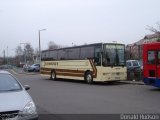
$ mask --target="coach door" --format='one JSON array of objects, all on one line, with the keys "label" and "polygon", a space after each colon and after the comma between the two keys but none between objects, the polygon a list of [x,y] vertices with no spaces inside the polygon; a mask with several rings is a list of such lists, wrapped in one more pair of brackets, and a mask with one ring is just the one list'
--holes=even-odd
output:
[{"label": "coach door", "polygon": [[95,47],[94,61],[94,63],[98,66],[102,65],[101,64],[101,55],[102,57],[101,51],[101,47]]}]

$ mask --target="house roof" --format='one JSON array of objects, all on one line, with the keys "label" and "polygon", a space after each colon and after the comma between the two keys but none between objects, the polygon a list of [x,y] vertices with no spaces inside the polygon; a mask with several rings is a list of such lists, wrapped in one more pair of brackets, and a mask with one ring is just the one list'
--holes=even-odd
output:
[{"label": "house roof", "polygon": [[[142,39],[134,43],[127,45],[128,46],[141,45],[144,43],[153,42],[153,41],[149,39],[158,38],[160,39],[160,32],[156,32],[158,33],[147,35]],[[146,42],[146,40],[147,40],[147,41]]]},{"label": "house roof", "polygon": [[145,39],[149,39],[156,38],[160,37],[160,32],[157,32],[154,34],[147,35],[143,38]]}]

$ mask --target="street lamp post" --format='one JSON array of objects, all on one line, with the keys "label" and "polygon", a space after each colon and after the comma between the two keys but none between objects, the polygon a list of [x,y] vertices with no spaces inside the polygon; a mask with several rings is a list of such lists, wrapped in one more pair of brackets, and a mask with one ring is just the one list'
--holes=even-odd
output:
[{"label": "street lamp post", "polygon": [[24,56],[25,66],[26,64],[26,48],[25,48],[27,43],[21,43],[19,44],[24,44]]},{"label": "street lamp post", "polygon": [[40,33],[41,31],[45,31],[47,29],[40,29],[42,30],[38,30],[39,38],[39,62],[41,62],[41,44],[40,37]]},{"label": "street lamp post", "polygon": [[7,47],[7,66],[8,64],[8,45]]}]

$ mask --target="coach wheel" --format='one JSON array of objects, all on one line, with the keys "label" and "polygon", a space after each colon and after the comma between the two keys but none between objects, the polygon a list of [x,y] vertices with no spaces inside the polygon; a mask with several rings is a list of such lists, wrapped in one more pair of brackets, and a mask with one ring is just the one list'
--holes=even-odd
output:
[{"label": "coach wheel", "polygon": [[93,82],[93,77],[91,72],[87,72],[85,75],[85,80],[88,84],[92,84]]},{"label": "coach wheel", "polygon": [[56,73],[54,69],[51,73],[51,78],[52,80],[56,80]]}]

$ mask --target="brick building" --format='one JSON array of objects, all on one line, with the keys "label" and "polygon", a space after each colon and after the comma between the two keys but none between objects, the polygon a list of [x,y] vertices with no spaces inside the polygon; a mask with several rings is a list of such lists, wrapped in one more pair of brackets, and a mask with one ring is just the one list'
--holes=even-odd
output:
[{"label": "brick building", "polygon": [[126,59],[139,59],[137,60],[142,59],[142,47],[143,43],[149,43],[156,42],[160,42],[160,32],[157,32],[157,33],[149,35],[147,35],[142,39],[132,44],[127,45],[126,48]]}]

